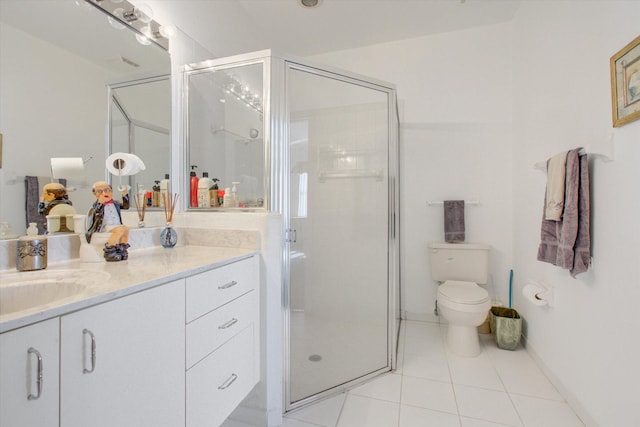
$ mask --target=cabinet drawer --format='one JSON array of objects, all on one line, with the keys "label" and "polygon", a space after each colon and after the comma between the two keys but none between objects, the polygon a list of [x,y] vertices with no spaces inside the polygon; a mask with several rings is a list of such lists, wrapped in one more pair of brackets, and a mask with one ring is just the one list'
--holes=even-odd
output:
[{"label": "cabinet drawer", "polygon": [[258,286],[259,279],[258,274],[258,257],[254,257],[231,264],[187,278],[186,299],[186,319],[187,323],[221,306]]},{"label": "cabinet drawer", "polygon": [[186,427],[219,426],[246,396],[257,382],[257,374],[254,368],[254,347],[256,331],[254,325],[250,325],[215,352],[189,370],[186,375]]},{"label": "cabinet drawer", "polygon": [[199,318],[186,326],[186,364],[187,370],[252,323],[258,320],[259,305],[257,299],[257,291],[253,290],[248,293]]}]

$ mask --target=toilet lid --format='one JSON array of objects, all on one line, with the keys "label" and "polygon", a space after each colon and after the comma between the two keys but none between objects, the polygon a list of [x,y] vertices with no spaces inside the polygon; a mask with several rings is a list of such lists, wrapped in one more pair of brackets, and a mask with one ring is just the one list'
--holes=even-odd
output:
[{"label": "toilet lid", "polygon": [[455,281],[447,281],[438,287],[439,294],[452,301],[465,304],[477,304],[488,300],[489,296],[487,291],[473,282]]}]

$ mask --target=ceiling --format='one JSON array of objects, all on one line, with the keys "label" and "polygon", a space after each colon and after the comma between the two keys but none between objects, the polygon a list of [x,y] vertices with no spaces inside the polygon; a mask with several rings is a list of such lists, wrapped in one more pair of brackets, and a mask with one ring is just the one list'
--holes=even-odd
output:
[{"label": "ceiling", "polygon": [[331,51],[342,50],[391,41],[500,23],[512,20],[522,0],[321,0],[319,7],[304,8],[295,0],[141,0],[150,5],[155,11],[155,19],[164,24],[174,24],[218,57],[265,49],[272,49],[299,56],[307,56]]}]

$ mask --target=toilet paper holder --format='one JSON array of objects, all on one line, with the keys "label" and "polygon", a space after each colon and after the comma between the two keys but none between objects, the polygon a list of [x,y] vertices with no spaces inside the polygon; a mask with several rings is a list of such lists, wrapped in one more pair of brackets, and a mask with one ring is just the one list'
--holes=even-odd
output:
[{"label": "toilet paper holder", "polygon": [[541,282],[530,281],[523,287],[522,293],[526,300],[535,305],[540,306],[548,305],[549,307],[553,307],[555,305],[554,290],[551,286],[545,283]]}]

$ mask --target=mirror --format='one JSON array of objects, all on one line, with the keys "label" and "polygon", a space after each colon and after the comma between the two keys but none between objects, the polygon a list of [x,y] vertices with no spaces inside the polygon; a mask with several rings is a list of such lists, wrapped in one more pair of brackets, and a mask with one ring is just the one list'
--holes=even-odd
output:
[{"label": "mirror", "polygon": [[[119,84],[110,86],[109,126],[110,153],[123,152],[133,153],[142,159],[145,164],[146,169],[134,175],[123,177],[113,177],[114,189],[121,183],[131,186],[133,194],[140,194],[144,202],[148,199],[147,193],[152,192],[169,173],[170,166],[171,136],[170,132],[171,114],[171,87],[170,76],[162,76],[157,78],[153,78]],[[147,209],[162,207],[159,201],[151,197],[152,203]]]},{"label": "mirror", "polygon": [[[85,163],[85,180],[68,181],[67,186],[78,189],[68,194],[77,213],[86,213],[94,200],[91,190],[91,183],[106,178],[105,160],[109,153],[105,133],[109,107],[108,96],[109,88],[124,99],[125,108],[135,109],[130,98],[149,90],[166,91],[165,97],[170,100],[170,92],[167,77],[171,70],[169,53],[154,44],[144,46],[137,41],[133,31],[125,28],[119,30],[110,25],[105,14],[82,0],[0,0],[0,131],[3,140],[0,170],[0,221],[8,222],[14,234],[25,234],[25,176],[37,176],[41,186],[50,181],[50,157],[78,157],[90,160]],[[133,117],[137,120],[154,125],[153,130],[143,128],[139,133],[152,133],[136,138],[136,148],[143,150],[139,154],[150,171],[156,166],[163,179],[170,166],[170,151],[166,149],[166,138],[156,138],[159,127],[164,132],[170,128],[170,113],[157,114],[167,122],[159,126],[156,119]],[[164,77],[141,90],[131,89],[131,82],[149,84],[148,77]],[[158,139],[158,148],[147,146]]]},{"label": "mirror", "polygon": [[[264,92],[263,78],[264,66],[261,62],[222,67],[211,67],[199,69],[200,65],[194,65],[194,70],[187,72],[188,88],[188,143],[189,165],[199,178],[197,191],[190,188],[189,209],[225,208],[260,209],[265,208],[266,180],[263,106]],[[214,178],[219,191],[210,191],[208,197],[205,189],[214,186]],[[209,182],[203,177],[208,174]]]}]

